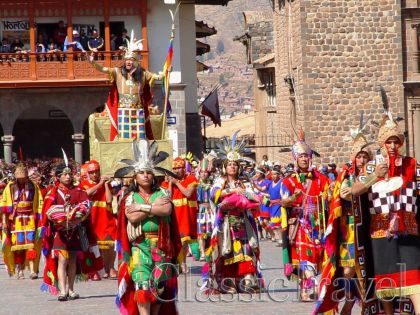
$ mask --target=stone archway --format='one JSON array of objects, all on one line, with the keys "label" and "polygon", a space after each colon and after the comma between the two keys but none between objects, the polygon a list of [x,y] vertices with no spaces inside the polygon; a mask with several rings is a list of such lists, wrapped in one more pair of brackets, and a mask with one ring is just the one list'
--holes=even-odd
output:
[{"label": "stone archway", "polygon": [[36,104],[23,111],[17,118],[14,124],[12,133],[14,137],[13,148],[13,152],[18,154],[22,151],[25,159],[30,158],[41,158],[62,157],[61,147],[65,150],[69,156],[73,156],[73,143],[72,136],[74,132],[72,123],[66,113],[56,107],[45,105]]}]

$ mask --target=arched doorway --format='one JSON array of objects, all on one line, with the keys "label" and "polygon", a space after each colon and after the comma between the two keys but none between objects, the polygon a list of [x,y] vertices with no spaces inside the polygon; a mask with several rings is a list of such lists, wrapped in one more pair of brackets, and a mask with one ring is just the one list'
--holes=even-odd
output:
[{"label": "arched doorway", "polygon": [[74,133],[73,126],[70,120],[64,112],[56,107],[42,106],[33,106],[25,111],[19,116],[14,125],[13,132],[15,139],[13,146],[13,150],[17,155],[18,159],[22,151],[23,159],[34,158],[41,158],[62,157],[61,147],[65,150],[68,156],[73,156],[73,145],[72,134]]}]

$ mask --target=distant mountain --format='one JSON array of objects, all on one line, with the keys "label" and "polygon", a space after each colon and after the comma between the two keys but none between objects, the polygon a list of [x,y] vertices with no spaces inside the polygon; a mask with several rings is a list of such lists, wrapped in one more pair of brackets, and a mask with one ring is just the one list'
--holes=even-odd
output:
[{"label": "distant mountain", "polygon": [[225,85],[220,89],[219,98],[222,111],[226,116],[234,112],[243,112],[253,105],[252,72],[252,66],[246,64],[245,46],[238,42],[233,40],[234,36],[242,35],[245,31],[244,24],[243,11],[262,11],[271,9],[271,0],[233,0],[226,6],[196,6],[196,20],[206,22],[209,26],[213,26],[217,29],[217,34],[200,40],[208,44],[212,47],[210,52],[197,59],[212,67],[210,73],[198,73],[199,85],[199,98],[206,96],[217,83],[221,83]]}]

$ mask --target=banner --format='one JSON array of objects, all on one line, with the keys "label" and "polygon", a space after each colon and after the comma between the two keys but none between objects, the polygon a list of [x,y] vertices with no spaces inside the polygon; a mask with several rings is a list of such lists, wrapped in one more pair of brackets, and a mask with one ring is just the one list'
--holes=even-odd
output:
[{"label": "banner", "polygon": [[9,41],[10,44],[15,38],[17,38],[25,44],[29,44],[29,21],[27,20],[13,21],[6,21],[8,20],[0,22],[2,23],[2,38],[7,38]]}]

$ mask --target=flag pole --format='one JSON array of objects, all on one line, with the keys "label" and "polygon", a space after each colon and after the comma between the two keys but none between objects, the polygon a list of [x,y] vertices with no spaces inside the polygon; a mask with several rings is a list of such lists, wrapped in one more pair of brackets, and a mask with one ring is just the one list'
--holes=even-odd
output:
[{"label": "flag pole", "polygon": [[169,10],[172,19],[171,34],[169,43],[168,54],[165,62],[163,71],[164,79],[164,91],[165,95],[164,100],[164,110],[162,124],[162,132],[161,139],[164,139],[166,129],[167,111],[169,99],[169,83],[170,75],[172,68],[173,42],[175,35],[175,18],[178,13],[179,7],[182,1],[179,1],[174,13],[172,10]]},{"label": "flag pole", "polygon": [[161,140],[163,140],[165,135],[166,127],[167,113],[167,109],[169,98],[169,84],[170,70],[168,70],[168,74],[167,78],[164,83],[165,85],[164,89],[165,91],[164,106],[164,110],[162,124],[162,131]]}]

